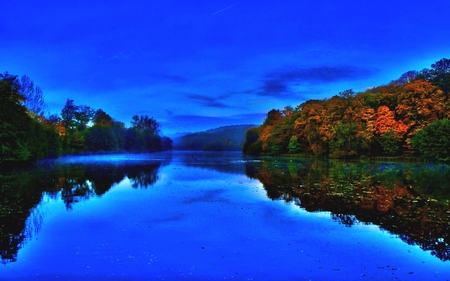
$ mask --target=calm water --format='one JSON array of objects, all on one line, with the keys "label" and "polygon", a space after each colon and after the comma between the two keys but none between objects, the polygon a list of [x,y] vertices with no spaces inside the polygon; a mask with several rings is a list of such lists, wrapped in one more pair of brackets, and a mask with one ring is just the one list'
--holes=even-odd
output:
[{"label": "calm water", "polygon": [[229,280],[450,280],[450,206],[450,169],[443,165],[346,162],[305,159],[245,157],[238,153],[172,152],[158,154],[73,157],[41,163],[35,171],[1,177],[0,219],[0,249],[1,253],[0,280]]}]

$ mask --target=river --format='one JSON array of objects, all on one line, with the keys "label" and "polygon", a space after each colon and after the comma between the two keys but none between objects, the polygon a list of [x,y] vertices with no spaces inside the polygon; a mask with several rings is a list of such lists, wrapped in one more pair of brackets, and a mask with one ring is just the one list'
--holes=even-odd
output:
[{"label": "river", "polygon": [[1,176],[0,220],[0,249],[1,253],[0,280],[274,280],[450,280],[450,170],[447,165],[423,163],[356,162],[280,157],[247,157],[238,152],[192,152],[174,151],[165,153],[66,157],[41,162],[29,171]]}]

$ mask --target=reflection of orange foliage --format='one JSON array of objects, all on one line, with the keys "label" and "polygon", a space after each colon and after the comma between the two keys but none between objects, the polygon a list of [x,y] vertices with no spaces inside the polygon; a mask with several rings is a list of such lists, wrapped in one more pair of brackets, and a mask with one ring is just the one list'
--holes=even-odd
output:
[{"label": "reflection of orange foliage", "polygon": [[376,188],[374,195],[377,200],[377,209],[381,212],[386,212],[394,206],[394,200],[405,196],[409,193],[408,192],[404,187],[395,186],[394,189],[388,189],[382,186],[380,186]]},{"label": "reflection of orange foliage", "polygon": [[58,180],[57,187],[60,189],[64,187],[66,183],[66,178],[64,177],[60,177]]},{"label": "reflection of orange foliage", "polygon": [[369,197],[363,197],[359,202],[359,206],[363,209],[367,210],[371,210],[373,209],[375,204],[375,200],[373,198]]},{"label": "reflection of orange foliage", "polygon": [[269,173],[269,169],[266,162],[263,162],[263,165],[259,171],[258,176],[259,179],[263,182],[268,185],[274,185],[271,174]]}]

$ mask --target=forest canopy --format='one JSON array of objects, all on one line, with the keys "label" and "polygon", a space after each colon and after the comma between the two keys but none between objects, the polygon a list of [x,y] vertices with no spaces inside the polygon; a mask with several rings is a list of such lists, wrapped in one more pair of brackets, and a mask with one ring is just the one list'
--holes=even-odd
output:
[{"label": "forest canopy", "polygon": [[450,60],[444,58],[431,65],[431,68],[418,71],[408,71],[399,78],[385,85],[372,88],[364,92],[356,93],[350,88],[330,98],[319,100],[309,100],[294,107],[287,106],[283,109],[273,109],[269,111],[263,124],[246,132],[246,141],[242,151],[247,154],[289,154],[304,153],[339,158],[367,156],[387,156],[412,155],[435,161],[450,161],[450,151],[448,144],[450,133],[449,119],[450,115],[449,93],[450,89]]},{"label": "forest canopy", "polygon": [[153,117],[133,115],[131,119],[131,127],[126,128],[124,123],[117,121],[101,109],[95,109],[87,105],[78,105],[71,99],[67,100],[59,115],[45,116],[46,106],[42,89],[35,85],[27,75],[20,77],[6,73],[0,74],[0,142],[1,146],[0,153],[0,166],[7,167],[34,162],[40,159],[57,157],[62,154],[75,154],[107,152],[148,152],[172,149],[172,139],[160,135],[160,125]]}]

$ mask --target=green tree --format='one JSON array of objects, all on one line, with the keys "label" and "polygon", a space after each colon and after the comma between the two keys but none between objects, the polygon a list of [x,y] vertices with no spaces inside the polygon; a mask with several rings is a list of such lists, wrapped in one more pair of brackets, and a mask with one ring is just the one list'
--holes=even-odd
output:
[{"label": "green tree", "polygon": [[138,130],[134,128],[129,128],[126,130],[125,139],[125,150],[135,152],[142,152],[146,151],[146,145],[145,141],[144,134]]},{"label": "green tree", "polygon": [[82,131],[86,128],[88,123],[94,118],[96,111],[89,106],[83,105],[78,106],[74,104],[74,100],[68,99],[61,113],[62,120],[66,128],[70,131],[76,131],[74,130]]},{"label": "green tree", "polygon": [[28,161],[32,156],[28,146],[26,127],[27,129],[31,123],[31,118],[26,113],[26,109],[23,105],[24,97],[20,93],[20,84],[17,76],[16,76],[5,73],[0,75],[0,143],[1,147],[0,152],[0,163]]},{"label": "green tree", "polygon": [[440,60],[431,65],[433,77],[432,76],[431,82],[443,91],[446,97],[449,98],[450,86],[450,59],[449,59],[444,58]]},{"label": "green tree", "polygon": [[378,140],[385,155],[390,156],[394,156],[399,154],[400,152],[400,140],[397,135],[395,131],[392,129],[382,134],[378,139]]},{"label": "green tree", "polygon": [[160,128],[160,124],[152,117],[148,117],[147,115],[143,115],[139,116],[135,114],[132,118],[131,124],[132,124],[134,128],[140,131],[146,131],[152,134],[159,134]]},{"label": "green tree", "polygon": [[353,156],[357,156],[357,136],[356,138],[357,130],[356,125],[353,123],[346,124],[341,122],[336,125],[332,127],[333,135],[329,142],[330,152],[329,156],[333,158],[337,158]]},{"label": "green tree", "polygon": [[79,107],[74,104],[74,100],[70,99],[67,99],[66,103],[61,112],[61,115],[62,121],[65,127],[69,130],[75,130],[77,125],[75,118],[75,114]]},{"label": "green tree", "polygon": [[101,151],[119,151],[119,145],[113,130],[109,127],[100,126],[96,125],[88,130],[85,137],[86,148],[90,151],[98,152]]},{"label": "green tree", "polygon": [[82,106],[78,106],[78,110],[75,113],[75,119],[77,124],[77,128],[80,132],[86,129],[89,122],[94,118],[95,114],[96,111],[90,107],[85,105],[80,105]]},{"label": "green tree", "polygon": [[125,125],[123,122],[114,121],[111,128],[112,129],[118,142],[119,150],[125,150],[125,140],[127,132],[127,128],[126,130]]},{"label": "green tree", "polygon": [[257,127],[253,128],[251,128],[246,131],[245,136],[245,141],[242,149],[244,154],[254,154],[250,152],[250,148],[253,144],[259,140],[259,128]]},{"label": "green tree", "polygon": [[32,162],[42,158],[59,154],[59,143],[55,138],[55,133],[54,126],[49,123],[46,123],[46,119],[42,116],[39,118],[31,118],[34,114],[29,111],[24,105],[25,98],[22,93],[22,86],[17,76],[6,73],[0,75],[0,157],[0,164],[15,163]]},{"label": "green tree", "polygon": [[292,154],[297,153],[300,151],[301,151],[301,146],[298,141],[298,137],[296,136],[292,136],[289,142],[288,147],[288,152]]},{"label": "green tree", "polygon": [[437,120],[431,123],[415,134],[411,141],[412,147],[417,154],[425,159],[436,161],[450,161],[450,119],[440,119],[442,120]]},{"label": "green tree", "polygon": [[95,113],[93,119],[94,126],[112,127],[110,126],[112,126],[114,122],[110,115],[109,115],[101,109],[98,109]]},{"label": "green tree", "polygon": [[160,125],[153,117],[149,117],[146,115],[137,116],[139,115],[133,115],[131,123],[133,127],[128,130],[126,136],[126,145],[129,150],[138,151],[158,151],[162,150],[161,138],[159,135],[160,129]]}]

